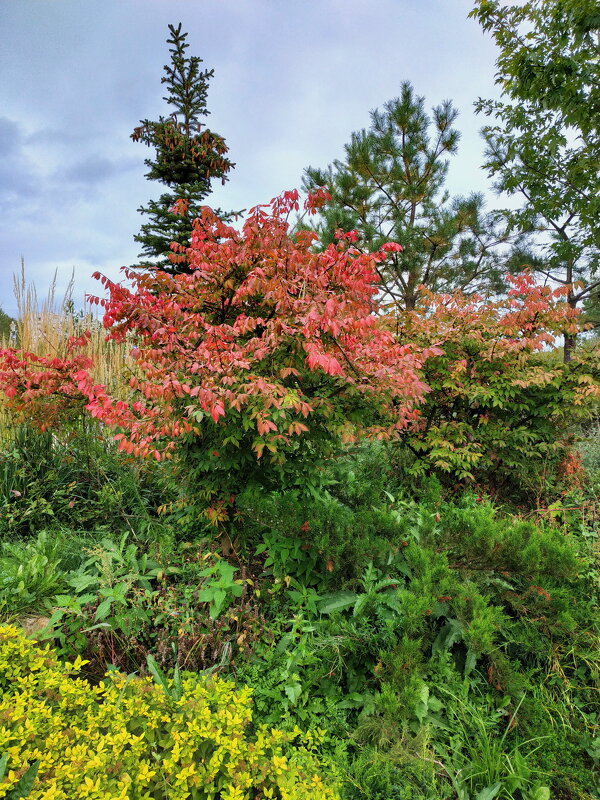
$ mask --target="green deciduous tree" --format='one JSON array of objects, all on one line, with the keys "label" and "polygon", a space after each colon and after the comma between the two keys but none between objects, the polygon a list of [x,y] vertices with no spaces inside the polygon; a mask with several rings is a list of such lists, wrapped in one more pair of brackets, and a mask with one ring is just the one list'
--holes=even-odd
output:
[{"label": "green deciduous tree", "polygon": [[[527,249],[515,252],[515,259],[528,265],[551,282],[569,287],[567,302],[573,307],[591,298],[600,283],[595,277],[600,259],[600,42],[600,7],[597,0],[534,0],[504,5],[494,0],[478,0],[471,14],[494,38],[499,48],[497,81],[504,93],[501,101],[479,100],[475,108],[492,119],[482,130],[487,146],[485,166],[494,180],[497,191],[521,198],[521,207],[505,210],[504,215],[513,230],[534,232]],[[575,336],[566,335],[564,347],[564,359],[568,361],[575,345]]]},{"label": "green deciduous tree", "polygon": [[15,321],[0,308],[0,341],[5,340],[7,343],[10,339],[11,333],[11,327]]},{"label": "green deciduous tree", "polygon": [[[202,125],[201,118],[209,114],[206,103],[209,80],[214,75],[214,70],[201,70],[202,59],[196,56],[188,57],[185,52],[189,46],[186,41],[187,33],[182,33],[181,23],[176,27],[169,24],[171,63],[164,66],[165,74],[161,80],[167,87],[166,101],[173,110],[168,117],[159,116],[158,121],[142,120],[131,136],[133,140],[142,142],[156,150],[156,158],[144,161],[149,170],[146,176],[149,180],[158,180],[170,190],[138,210],[150,218],[134,238],[144,246],[140,257],[153,260],[145,262],[144,266],[163,269],[169,272],[185,272],[187,267],[181,264],[174,265],[169,259],[172,241],[184,246],[190,246],[193,219],[199,216],[201,201],[211,193],[211,179],[226,180],[226,175],[234,165],[226,156],[228,149],[223,138]],[[176,210],[172,210],[177,201],[181,201]]]},{"label": "green deciduous tree", "polygon": [[457,151],[459,133],[454,126],[458,113],[448,101],[434,108],[431,119],[426,112],[424,98],[416,96],[410,83],[404,82],[399,96],[371,113],[370,129],[353,133],[342,160],[336,160],[324,170],[308,167],[303,184],[308,191],[323,185],[333,198],[322,210],[320,221],[316,227],[322,242],[326,244],[334,239],[336,229],[358,232],[357,246],[364,251],[375,251],[388,241],[400,242],[404,251],[391,253],[385,264],[379,267],[382,286],[392,300],[403,308],[415,308],[421,283],[433,291],[447,291],[457,288],[467,291],[483,291],[501,289],[499,262],[494,249],[503,239],[493,223],[492,216],[484,213],[482,196],[451,197],[445,187],[449,156]]}]

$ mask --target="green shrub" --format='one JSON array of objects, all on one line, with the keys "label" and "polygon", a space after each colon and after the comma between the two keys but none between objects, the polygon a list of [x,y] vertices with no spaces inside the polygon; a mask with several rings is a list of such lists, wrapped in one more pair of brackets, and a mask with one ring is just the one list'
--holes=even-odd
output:
[{"label": "green shrub", "polygon": [[369,563],[387,564],[394,553],[406,546],[407,542],[419,540],[434,526],[434,515],[426,508],[415,503],[396,500],[389,492],[378,495],[377,504],[367,501],[360,504],[355,499],[351,506],[326,491],[311,497],[289,491],[265,494],[247,493],[238,497],[238,507],[241,515],[244,542],[257,544],[261,552],[266,552],[268,564],[276,577],[288,575],[324,586],[338,587],[357,584]]},{"label": "green shrub", "polygon": [[473,571],[504,572],[532,579],[542,576],[546,579],[569,579],[576,576],[581,566],[576,549],[556,528],[538,525],[522,519],[500,515],[494,506],[484,501],[472,504],[468,500],[461,504],[447,505],[443,511],[436,544],[441,545],[446,549],[458,568]]},{"label": "green shrub", "polygon": [[[506,514],[473,494],[445,503],[433,484],[426,503],[396,498],[373,477],[373,491],[362,504],[352,482],[329,486],[329,493],[310,499],[286,493],[241,498],[248,542],[263,537],[258,549],[266,554],[265,614],[271,621],[276,646],[258,643],[250,662],[235,665],[238,674],[255,687],[259,717],[272,724],[280,712],[286,725],[323,724],[346,749],[337,759],[343,778],[343,791],[348,799],[475,797],[546,799],[549,791],[575,798],[573,785],[590,786],[583,778],[597,756],[597,715],[593,703],[598,679],[598,640],[595,583],[598,574],[589,554],[593,534],[577,527],[561,529]],[[551,766],[561,758],[555,744],[555,719],[561,717],[564,769]],[[534,713],[536,706],[543,694],[543,713]]]},{"label": "green shrub", "polygon": [[[7,619],[19,618],[18,610],[47,615],[46,624],[37,637],[52,641],[60,656],[70,660],[79,655],[86,659],[85,676],[98,681],[110,667],[124,672],[144,671],[148,653],[154,654],[162,668],[178,667],[189,670],[216,669],[242,654],[248,654],[259,637],[269,639],[267,625],[259,606],[259,593],[245,567],[238,568],[220,556],[206,540],[183,543],[169,550],[155,542],[149,550],[130,536],[74,539],[65,531],[51,537],[41,533],[37,539],[3,547],[8,552],[3,561],[9,568],[0,580],[0,614]],[[77,556],[69,552],[76,542],[80,545]],[[27,563],[22,563],[20,556],[28,557]]]},{"label": "green shrub", "polygon": [[81,424],[72,431],[56,435],[50,432],[41,432],[26,426],[15,427],[10,438],[0,449],[0,534],[27,537],[42,529],[61,526],[82,530],[101,526],[116,533],[126,529],[144,535],[161,526],[156,517],[155,509],[177,495],[168,488],[168,475],[162,465],[145,464],[141,467],[131,463],[117,451],[114,444],[104,438],[95,422],[85,426]]},{"label": "green shrub", "polygon": [[79,658],[72,664],[58,662],[48,648],[40,648],[9,626],[0,628],[0,752],[8,754],[9,770],[0,784],[0,795],[10,791],[33,762],[39,764],[30,799],[63,800],[84,796],[93,800],[149,800],[167,797],[171,800],[243,800],[249,797],[288,800],[335,800],[337,792],[320,777],[322,766],[315,751],[322,732],[303,734],[298,730],[287,733],[261,726],[252,732],[251,689],[218,679],[206,680],[188,673],[181,680],[181,693],[171,692],[172,680],[160,686],[150,679],[111,673],[96,687],[75,676],[82,664]]},{"label": "green shrub", "polygon": [[59,541],[50,539],[42,530],[34,541],[5,541],[0,543],[0,617],[15,617],[26,612],[42,612],[47,602],[66,587],[66,575],[59,567],[61,560]]}]

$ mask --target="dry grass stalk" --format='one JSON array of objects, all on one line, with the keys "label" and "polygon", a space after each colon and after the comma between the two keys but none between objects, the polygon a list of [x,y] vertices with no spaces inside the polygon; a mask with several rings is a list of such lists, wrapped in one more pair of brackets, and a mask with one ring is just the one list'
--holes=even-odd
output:
[{"label": "dry grass stalk", "polygon": [[20,274],[14,276],[14,292],[18,310],[17,327],[17,338],[20,349],[40,355],[65,356],[68,337],[80,335],[85,329],[90,331],[91,337],[88,345],[83,352],[93,359],[94,365],[92,372],[94,382],[106,385],[113,392],[121,396],[126,390],[125,386],[130,376],[134,363],[127,355],[127,345],[105,340],[106,333],[102,327],[101,321],[88,304],[78,311],[73,300],[73,275],[69,281],[62,300],[58,301],[56,287],[56,273],[44,300],[40,304],[34,284],[26,282],[24,266],[22,262]]},{"label": "dry grass stalk", "polygon": [[[135,369],[135,363],[128,355],[128,345],[105,340],[106,333],[102,327],[101,321],[86,303],[81,311],[76,309],[73,299],[73,276],[69,282],[61,301],[57,297],[56,273],[44,300],[40,302],[34,285],[26,280],[24,265],[22,260],[20,273],[14,276],[14,293],[17,305],[16,341],[0,341],[1,347],[16,346],[22,350],[40,355],[65,356],[68,338],[90,330],[91,337],[87,347],[81,351],[93,359],[94,366],[92,372],[94,382],[106,385],[112,395],[125,399],[128,393],[128,382]],[[12,427],[10,419],[0,396],[0,437]]]}]

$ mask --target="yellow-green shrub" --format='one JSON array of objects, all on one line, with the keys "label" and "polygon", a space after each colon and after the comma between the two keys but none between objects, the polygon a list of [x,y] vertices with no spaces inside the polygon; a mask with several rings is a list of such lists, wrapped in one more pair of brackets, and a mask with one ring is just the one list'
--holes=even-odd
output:
[{"label": "yellow-green shrub", "polygon": [[38,773],[29,798],[43,800],[154,800],[162,797],[171,800],[256,800],[270,798],[285,800],[336,800],[336,792],[319,777],[320,763],[314,749],[322,732],[303,734],[298,730],[288,733],[260,726],[251,733],[251,690],[217,678],[208,680],[188,673],[182,680],[183,694],[177,701],[150,679],[111,673],[96,687],[76,675],[84,662],[60,663],[48,647],[40,647],[11,626],[0,626],[0,752],[9,754],[9,770],[0,785],[0,797],[6,796],[30,763],[39,760]]}]

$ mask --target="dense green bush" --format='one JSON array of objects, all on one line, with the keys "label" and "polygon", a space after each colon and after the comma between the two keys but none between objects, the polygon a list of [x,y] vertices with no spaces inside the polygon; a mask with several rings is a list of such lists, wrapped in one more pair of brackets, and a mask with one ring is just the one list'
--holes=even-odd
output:
[{"label": "dense green bush", "polygon": [[97,425],[91,422],[85,426],[80,420],[72,431],[55,434],[24,426],[16,428],[0,448],[0,536],[27,536],[44,528],[63,526],[81,530],[99,526],[117,532],[126,529],[145,534],[160,526],[156,518],[156,507],[176,497],[175,491],[169,488],[168,472],[159,470],[158,465],[139,465],[123,457],[102,435]]},{"label": "dense green bush", "polygon": [[142,545],[124,534],[117,539],[99,531],[84,537],[61,529],[22,541],[0,543],[0,616],[6,620],[21,620],[28,628],[34,626],[38,637],[52,640],[62,655],[71,659],[81,654],[88,661],[84,673],[98,680],[111,665],[127,672],[145,670],[147,654],[152,653],[163,668],[212,669],[216,663],[227,664],[238,655],[248,654],[259,638],[269,638],[268,627],[252,581],[245,568],[237,568],[222,558],[206,540],[178,544],[166,541],[149,543],[153,553],[150,557]]},{"label": "dense green bush", "polygon": [[[287,731],[323,729],[322,753],[337,766],[343,800],[418,800],[495,797],[505,800],[589,800],[593,795],[593,769],[599,763],[597,694],[600,672],[597,567],[597,523],[592,482],[566,493],[543,513],[517,517],[474,494],[448,496],[435,479],[422,478],[407,490],[387,444],[371,443],[344,449],[322,474],[324,488],[317,493],[244,491],[236,497],[237,517],[228,537],[210,535],[181,502],[172,504],[170,513],[157,518],[151,504],[160,504],[162,477],[137,472],[98,451],[98,460],[123,484],[125,511],[100,524],[98,495],[79,507],[90,527],[85,533],[65,527],[76,520],[60,492],[46,495],[59,512],[44,532],[4,540],[0,554],[0,613],[4,619],[35,619],[38,628],[51,619],[39,636],[50,639],[63,658],[89,660],[81,672],[98,683],[109,668],[146,675],[150,668],[203,671],[207,675],[227,675],[239,685],[253,686],[255,722]],[[134,519],[136,507],[146,516],[144,526]],[[42,492],[41,479],[30,470],[30,479]],[[165,487],[167,506],[177,493]],[[128,480],[136,486],[131,495],[124,489]]]},{"label": "dense green bush", "polygon": [[46,632],[65,659],[89,658],[83,670],[97,682],[111,664],[124,672],[147,673],[149,655],[159,667],[220,672],[254,689],[256,722],[292,732],[295,726],[326,729],[323,750],[337,764],[346,800],[416,799],[493,796],[508,800],[542,800],[548,795],[580,800],[591,798],[594,762],[598,760],[598,642],[596,535],[588,505],[593,487],[588,487],[585,501],[571,494],[550,509],[541,523],[507,514],[475,494],[446,499],[435,481],[424,482],[419,502],[398,486],[384,445],[372,444],[342,453],[323,478],[328,488],[309,498],[297,492],[238,494],[235,539],[210,539],[173,514],[161,524],[160,537],[114,535],[108,527],[82,536],[59,528],[21,542],[3,543],[0,597],[4,619],[40,610],[52,618]]},{"label": "dense green bush", "polygon": [[[278,641],[276,647],[258,644],[253,658],[237,667],[237,675],[256,687],[257,714],[271,724],[282,719],[289,724],[326,724],[338,747],[336,754],[348,798],[500,797],[504,798],[591,797],[594,759],[598,760],[598,715],[595,707],[600,664],[597,567],[593,560],[594,530],[573,525],[569,535],[561,528],[508,515],[474,494],[447,503],[432,483],[426,501],[396,500],[389,490],[397,491],[386,468],[370,471],[383,454],[361,452],[347,481],[339,464],[328,492],[310,500],[290,493],[240,497],[246,542],[255,542],[272,585],[265,608]],[[364,505],[360,501],[362,480],[367,480]]]}]

